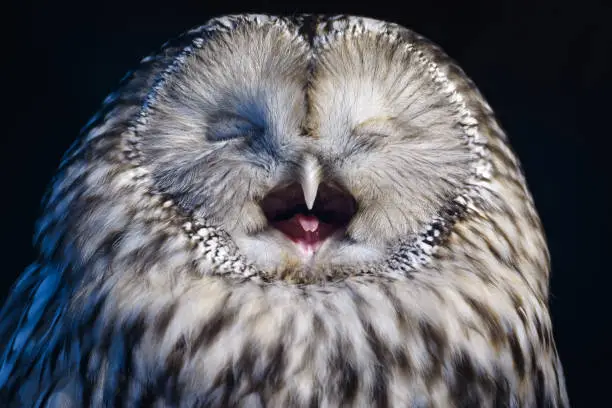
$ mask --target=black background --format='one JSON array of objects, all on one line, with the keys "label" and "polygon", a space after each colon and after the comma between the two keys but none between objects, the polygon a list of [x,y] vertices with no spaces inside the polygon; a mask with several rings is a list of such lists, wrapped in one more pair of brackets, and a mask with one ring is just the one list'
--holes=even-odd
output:
[{"label": "black background", "polygon": [[547,233],[553,264],[551,305],[557,342],[566,373],[570,399],[573,407],[606,406],[610,403],[612,302],[609,234],[611,205],[609,168],[611,131],[612,15],[609,4],[588,0],[571,2],[547,1],[404,1],[397,4],[372,1],[359,4],[253,1],[245,2],[165,2],[99,2],[87,4],[59,2],[22,3],[22,10],[3,8],[2,66],[10,71],[1,78],[3,122],[0,153],[3,179],[0,199],[3,214],[1,256],[4,261],[0,276],[0,299],[4,298],[15,278],[35,256],[30,243],[40,199],[62,155],[103,100],[127,71],[134,68],[142,57],[157,49],[165,40],[216,15],[249,11],[287,14],[301,12],[359,14],[398,22],[423,34],[442,46],[476,82],[506,129],[521,160]]}]

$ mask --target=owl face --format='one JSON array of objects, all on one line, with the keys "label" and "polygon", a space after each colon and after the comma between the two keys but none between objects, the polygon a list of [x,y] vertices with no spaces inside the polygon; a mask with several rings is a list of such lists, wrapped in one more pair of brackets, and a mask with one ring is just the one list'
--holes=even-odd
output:
[{"label": "owl face", "polygon": [[280,270],[297,267],[308,270],[329,269],[330,265],[349,265],[380,260],[395,242],[418,234],[465,185],[470,174],[471,157],[461,127],[459,114],[427,72],[428,68],[401,38],[368,31],[357,34],[345,29],[341,33],[319,27],[310,35],[300,34],[290,25],[245,23],[230,33],[218,33],[192,54],[180,70],[168,79],[150,113],[141,148],[144,164],[152,174],[155,187],[184,210],[227,230],[243,255],[264,270]]}]

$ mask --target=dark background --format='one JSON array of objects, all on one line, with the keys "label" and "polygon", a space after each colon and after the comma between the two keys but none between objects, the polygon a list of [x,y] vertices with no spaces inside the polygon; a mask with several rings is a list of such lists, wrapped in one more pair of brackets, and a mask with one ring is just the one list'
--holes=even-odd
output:
[{"label": "dark background", "polygon": [[361,14],[397,22],[425,35],[442,46],[474,80],[499,116],[521,160],[548,236],[553,265],[551,305],[557,342],[566,373],[570,399],[574,407],[602,407],[610,404],[612,298],[610,270],[610,182],[609,171],[611,126],[612,16],[609,4],[588,0],[570,2],[548,1],[402,1],[399,6],[376,1],[351,6],[334,3],[252,1],[242,4],[228,1],[183,3],[171,0],[153,2],[101,2],[86,4],[59,2],[22,3],[22,10],[3,7],[2,67],[10,71],[1,78],[4,122],[1,139],[2,215],[0,256],[5,262],[0,274],[0,304],[20,271],[35,257],[30,243],[40,200],[61,156],[121,77],[167,39],[218,14],[251,11],[286,14],[302,12]]}]

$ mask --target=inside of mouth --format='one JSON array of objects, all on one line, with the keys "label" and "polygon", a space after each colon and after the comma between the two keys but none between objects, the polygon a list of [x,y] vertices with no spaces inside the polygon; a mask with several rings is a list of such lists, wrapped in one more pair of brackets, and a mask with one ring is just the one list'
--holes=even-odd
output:
[{"label": "inside of mouth", "polygon": [[354,198],[346,192],[338,188],[325,185],[319,186],[313,207],[309,210],[305,203],[301,185],[295,184],[273,191],[264,198],[261,205],[270,225],[280,231],[289,239],[300,246],[307,252],[315,252],[326,239],[337,232],[345,230],[356,211],[356,206]]}]

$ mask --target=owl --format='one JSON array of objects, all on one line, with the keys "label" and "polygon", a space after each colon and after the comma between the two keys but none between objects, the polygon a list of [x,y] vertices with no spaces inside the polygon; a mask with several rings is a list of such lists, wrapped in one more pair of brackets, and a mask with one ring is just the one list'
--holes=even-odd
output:
[{"label": "owl", "polygon": [[569,407],[562,368],[554,342],[548,306],[549,256],[541,225],[519,163],[487,103],[469,79],[440,48],[419,35],[396,24],[362,17],[303,15],[284,17],[245,14],[219,17],[167,43],[122,82],[66,154],[49,189],[35,235],[37,258],[20,276],[0,314],[0,399],[6,407]]}]

